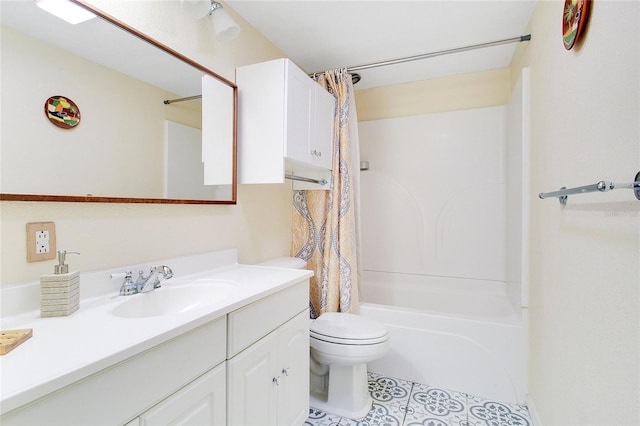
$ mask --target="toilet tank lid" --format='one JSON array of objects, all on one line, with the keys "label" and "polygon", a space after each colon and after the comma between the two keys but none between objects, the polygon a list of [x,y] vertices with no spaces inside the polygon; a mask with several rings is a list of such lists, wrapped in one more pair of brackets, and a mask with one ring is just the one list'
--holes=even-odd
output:
[{"label": "toilet tank lid", "polygon": [[307,262],[304,260],[299,258],[293,257],[282,257],[273,259],[258,263],[257,265],[262,266],[278,267],[282,268],[295,269],[305,269]]}]

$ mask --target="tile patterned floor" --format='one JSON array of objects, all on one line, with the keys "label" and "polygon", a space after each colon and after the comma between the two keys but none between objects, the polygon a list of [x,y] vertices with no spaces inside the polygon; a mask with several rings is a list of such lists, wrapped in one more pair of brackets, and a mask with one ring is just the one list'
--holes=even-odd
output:
[{"label": "tile patterned floor", "polygon": [[442,389],[408,381],[386,377],[373,373],[369,373],[368,382],[373,401],[373,408],[364,419],[356,420],[343,418],[312,409],[305,425],[314,426],[376,426],[380,425],[391,426],[533,426],[526,407],[494,401],[460,392]]}]

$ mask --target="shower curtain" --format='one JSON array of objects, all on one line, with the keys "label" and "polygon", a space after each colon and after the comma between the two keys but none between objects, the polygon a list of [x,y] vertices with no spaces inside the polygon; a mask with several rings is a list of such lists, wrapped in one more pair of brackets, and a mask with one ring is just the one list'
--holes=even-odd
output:
[{"label": "shower curtain", "polygon": [[345,69],[324,72],[317,77],[317,82],[331,93],[337,100],[334,121],[334,135],[332,159],[332,176],[329,190],[313,190],[295,191],[293,196],[292,255],[307,260],[308,269],[315,271],[310,283],[310,302],[311,318],[315,318],[326,312],[343,312],[356,313],[358,309],[358,290],[360,273],[358,212],[359,208],[359,155],[356,110],[351,77]]}]

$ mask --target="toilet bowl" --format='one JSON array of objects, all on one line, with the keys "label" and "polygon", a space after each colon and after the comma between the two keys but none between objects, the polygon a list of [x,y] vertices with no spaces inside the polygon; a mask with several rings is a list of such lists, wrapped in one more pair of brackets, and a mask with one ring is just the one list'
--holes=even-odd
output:
[{"label": "toilet bowl", "polygon": [[[357,315],[345,313],[325,313],[314,320],[310,320],[310,406],[324,412],[353,419],[359,419],[365,417],[372,407],[372,399],[368,391],[367,370],[367,363],[379,359],[389,351],[389,336],[385,326],[377,322]],[[307,264],[303,260],[295,258],[280,258],[260,263],[258,265],[302,269]]]},{"label": "toilet bowl", "polygon": [[310,406],[319,410],[344,417],[355,419],[365,417],[372,407],[372,399],[368,391],[367,374],[367,363],[379,359],[388,352],[389,346],[387,329],[383,325],[356,315],[344,313],[326,313],[310,323],[310,351],[311,355],[310,388]]}]

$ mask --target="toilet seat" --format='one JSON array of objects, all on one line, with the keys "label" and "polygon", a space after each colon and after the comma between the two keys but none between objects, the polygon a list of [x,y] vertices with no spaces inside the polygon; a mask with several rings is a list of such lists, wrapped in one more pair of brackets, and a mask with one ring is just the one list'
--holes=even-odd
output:
[{"label": "toilet seat", "polygon": [[375,344],[382,343],[388,340],[390,336],[386,335],[380,337],[368,339],[346,339],[338,337],[332,336],[328,336],[318,333],[310,332],[310,337],[314,339],[329,343],[341,345],[353,345],[357,346],[362,345],[370,345]]},{"label": "toilet seat", "polygon": [[346,313],[326,313],[310,323],[310,334],[311,338],[334,344],[345,345],[371,345],[385,342],[389,339],[386,327],[376,322],[364,318],[360,316]]}]

